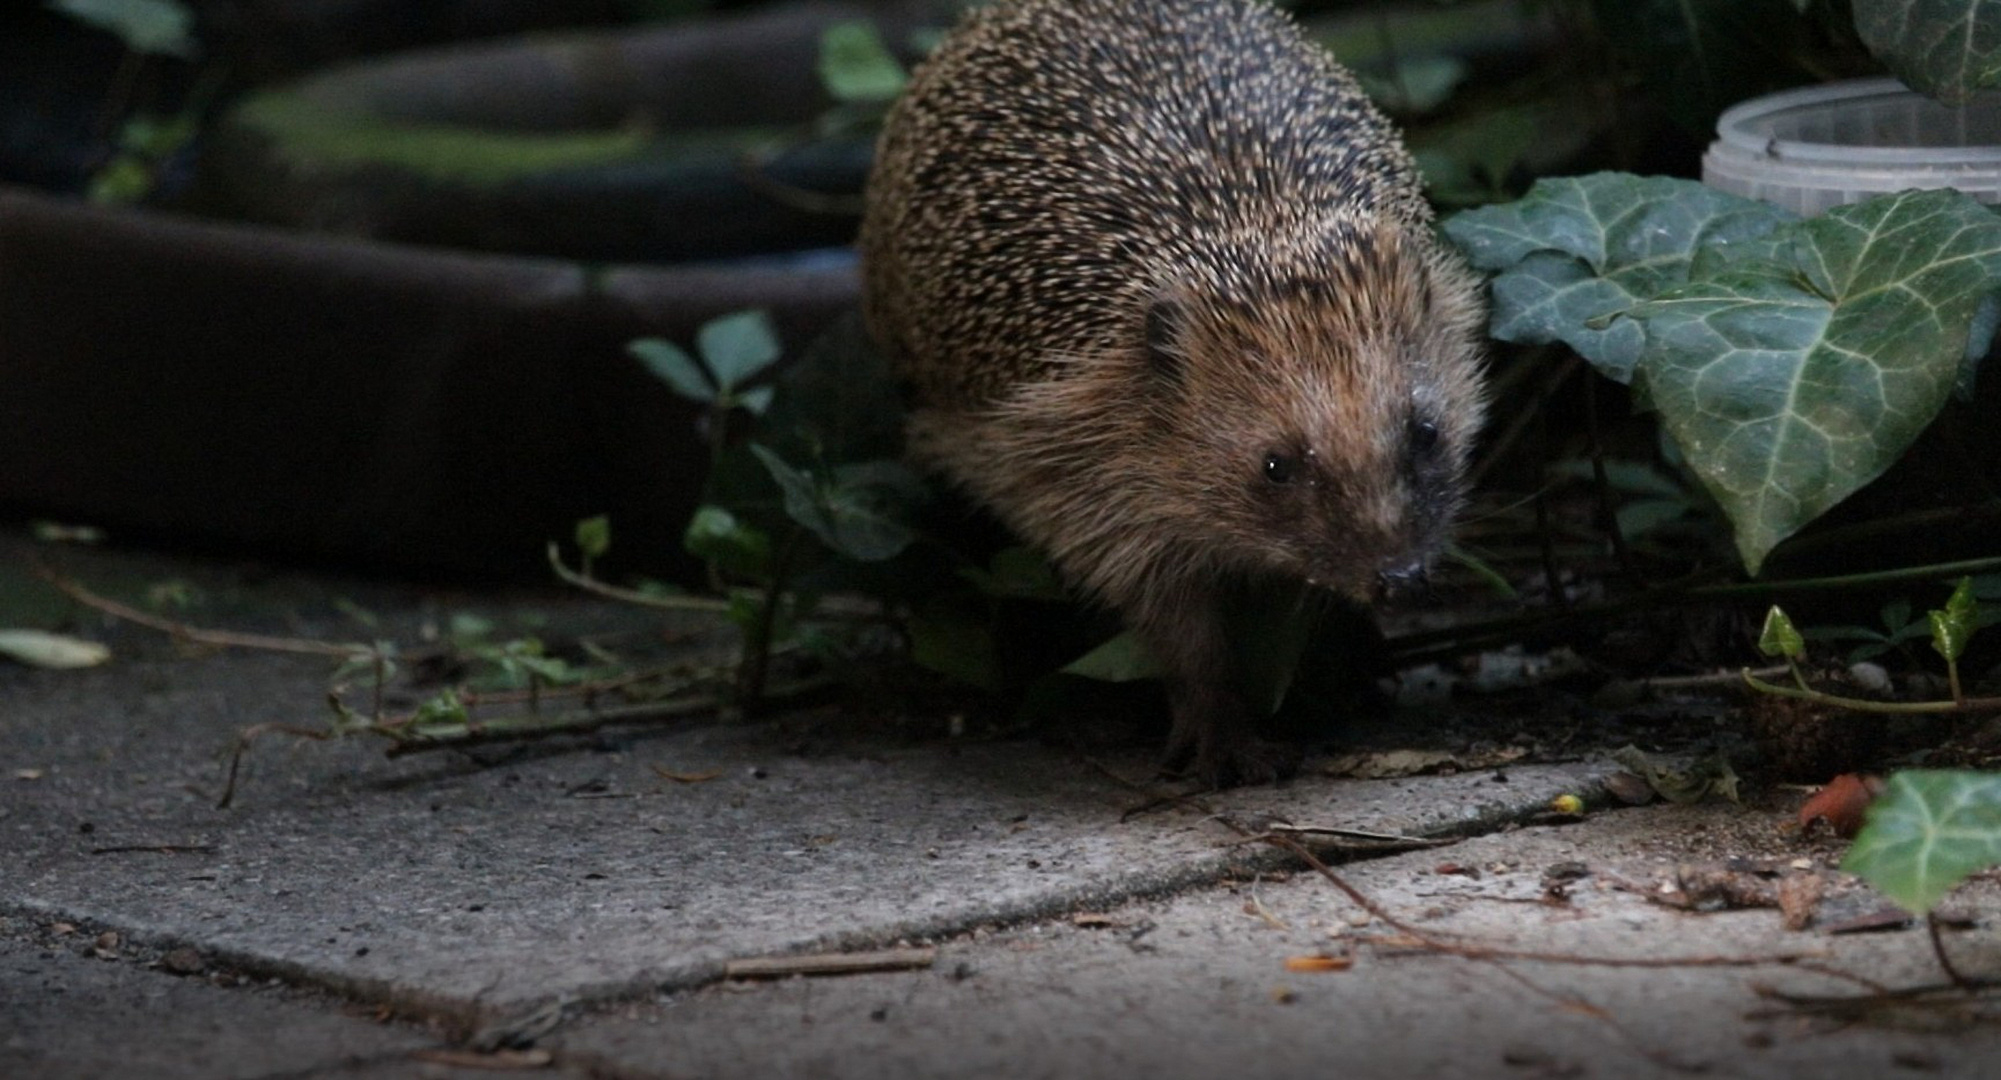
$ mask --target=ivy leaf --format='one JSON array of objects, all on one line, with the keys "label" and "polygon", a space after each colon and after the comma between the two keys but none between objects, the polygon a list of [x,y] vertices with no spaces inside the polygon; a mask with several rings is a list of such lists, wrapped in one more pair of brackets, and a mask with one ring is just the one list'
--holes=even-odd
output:
[{"label": "ivy leaf", "polygon": [[1920,915],[1927,913],[1947,891],[1971,873],[2001,862],[2001,774],[1913,769],[1892,775],[1884,793],[1869,810],[1867,821],[1843,862],[1842,869],[1863,877],[1902,906]]},{"label": "ivy leaf", "polygon": [[1643,350],[1643,328],[1611,317],[1685,282],[1697,252],[1751,243],[1795,219],[1776,207],[1719,192],[1692,181],[1602,172],[1589,176],[1542,179],[1517,202],[1466,211],[1449,219],[1443,228],[1478,268],[1493,271],[1491,332],[1498,339],[1526,343],[1564,342],[1614,381],[1628,382]]},{"label": "ivy leaf", "polygon": [[721,390],[728,392],[752,379],[778,360],[782,354],[779,338],[767,312],[761,309],[751,309],[722,316],[707,322],[697,331],[697,347],[708,370]]},{"label": "ivy leaf", "polygon": [[1775,604],[1768,612],[1757,644],[1761,654],[1770,657],[1782,657],[1789,660],[1799,660],[1805,657],[1805,640],[1790,618]]},{"label": "ivy leaf", "polygon": [[1719,753],[1705,755],[1692,762],[1684,769],[1678,769],[1654,760],[1636,746],[1629,745],[1613,753],[1614,760],[1641,778],[1661,797],[1679,804],[1695,804],[1715,793],[1734,803],[1739,802],[1739,779],[1727,759]]},{"label": "ivy leaf", "polygon": [[1928,623],[1932,638],[1932,648],[1950,663],[1957,663],[1969,639],[1978,628],[1978,607],[1974,594],[1972,577],[1963,577],[1951,595],[1944,609],[1934,609],[1928,612]]},{"label": "ivy leaf", "polygon": [[752,414],[758,416],[764,415],[775,399],[776,387],[766,385],[737,392],[733,396],[734,403],[742,407]]},{"label": "ivy leaf", "polygon": [[50,0],[47,7],[114,34],[134,53],[164,55],[190,60],[198,57],[199,49],[192,34],[193,15],[186,5],[175,0]]},{"label": "ivy leaf", "polygon": [[1949,105],[1964,104],[1976,90],[2001,85],[2001,0],[1854,0],[1853,13],[1856,32],[1870,51],[1908,85]]},{"label": "ivy leaf", "polygon": [[1123,631],[1060,669],[1064,673],[1101,681],[1118,683],[1164,677],[1165,669],[1131,631]]},{"label": "ivy leaf", "polygon": [[681,397],[710,404],[717,399],[717,390],[710,378],[687,352],[670,342],[657,338],[645,338],[629,342],[627,352],[643,363],[649,372],[666,383]]},{"label": "ivy leaf", "polygon": [[1001,670],[998,647],[988,621],[948,603],[931,602],[912,614],[904,626],[910,638],[911,660],[923,667],[974,687],[991,692],[1001,685]]},{"label": "ivy leaf", "polygon": [[723,507],[706,505],[697,509],[684,533],[683,547],[689,554],[712,563],[725,572],[760,580],[768,580],[771,572],[772,550],[768,535]]},{"label": "ivy leaf", "polygon": [[795,460],[816,457],[837,461],[862,461],[901,456],[904,405],[896,380],[867,330],[858,310],[839,318],[802,350],[797,362],[787,366],[776,383],[778,393],[758,426],[770,448]]},{"label": "ivy leaf", "polygon": [[1783,244],[1750,244],[1741,258],[1721,257],[1704,264],[1705,276],[1630,309],[1646,336],[1635,384],[1648,395],[1686,461],[1730,517],[1740,555],[1752,574],[1777,543],[1886,470],[1930,423],[1951,393],[1965,356],[1974,315],[1987,297],[2001,288],[2001,218],[1962,193],[1946,190],[1884,195],[1784,227]]},{"label": "ivy leaf", "polygon": [[599,515],[591,518],[580,520],[575,527],[574,539],[586,559],[595,559],[601,557],[608,551],[611,541],[611,528],[608,515]]},{"label": "ivy leaf", "polygon": [[470,723],[470,716],[463,701],[454,688],[447,687],[432,697],[420,703],[405,730],[406,735],[419,737],[438,733],[441,728],[448,733]]},{"label": "ivy leaf", "polygon": [[1389,111],[1401,115],[1430,113],[1445,103],[1470,74],[1466,60],[1450,55],[1428,55],[1399,60],[1388,78],[1356,72],[1368,96]]},{"label": "ivy leaf", "polygon": [[840,102],[885,102],[897,97],[907,81],[907,74],[886,46],[876,28],[865,20],[831,24],[822,34],[818,66],[822,83],[831,97]]},{"label": "ivy leaf", "polygon": [[927,491],[914,472],[900,461],[884,460],[839,466],[833,470],[834,483],[826,492],[826,509],[834,527],[835,541],[830,545],[845,555],[864,562],[877,562],[895,557],[917,538],[903,522],[907,510],[923,499]]},{"label": "ivy leaf", "polygon": [[984,594],[992,597],[1063,602],[1070,598],[1055,570],[1040,554],[1026,547],[1015,545],[996,551],[987,568],[967,567],[960,571],[961,576],[972,583]]},{"label": "ivy leaf", "polygon": [[828,484],[818,483],[813,474],[795,468],[764,446],[752,444],[750,448],[781,489],[787,516],[812,532],[831,549],[858,561],[875,562],[893,558],[915,540],[915,534],[900,520],[901,510],[922,498],[925,489],[908,467],[894,461],[867,462],[836,467]]}]

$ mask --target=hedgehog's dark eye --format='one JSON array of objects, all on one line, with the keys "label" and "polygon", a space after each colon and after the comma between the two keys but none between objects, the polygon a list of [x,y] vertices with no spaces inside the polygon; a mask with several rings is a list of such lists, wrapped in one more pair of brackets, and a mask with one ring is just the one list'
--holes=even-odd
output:
[{"label": "hedgehog's dark eye", "polygon": [[1266,480],[1276,484],[1286,484],[1291,482],[1298,473],[1298,461],[1294,458],[1280,453],[1271,453],[1264,458],[1263,471]]},{"label": "hedgehog's dark eye", "polygon": [[1438,425],[1432,420],[1426,417],[1413,415],[1408,423],[1407,444],[1412,455],[1424,455],[1433,450],[1438,444],[1440,433]]}]

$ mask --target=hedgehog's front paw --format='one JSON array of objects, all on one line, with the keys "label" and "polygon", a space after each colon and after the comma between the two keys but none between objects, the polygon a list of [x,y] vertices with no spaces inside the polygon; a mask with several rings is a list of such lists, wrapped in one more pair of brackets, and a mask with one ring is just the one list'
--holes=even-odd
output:
[{"label": "hedgehog's front paw", "polygon": [[1295,744],[1269,741],[1250,736],[1244,736],[1225,745],[1214,745],[1205,753],[1198,754],[1193,763],[1193,775],[1213,788],[1266,784],[1298,774],[1303,756],[1301,748]]},{"label": "hedgehog's front paw", "polygon": [[1249,717],[1240,700],[1228,693],[1186,694],[1175,701],[1174,719],[1163,764],[1164,774],[1191,777],[1214,789],[1269,783],[1296,774],[1303,756],[1299,746],[1270,742],[1251,735]]}]

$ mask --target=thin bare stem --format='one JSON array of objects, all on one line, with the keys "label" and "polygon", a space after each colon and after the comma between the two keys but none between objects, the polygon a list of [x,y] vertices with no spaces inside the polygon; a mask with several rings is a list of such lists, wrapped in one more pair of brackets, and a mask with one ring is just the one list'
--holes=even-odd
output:
[{"label": "thin bare stem", "polygon": [[378,658],[380,653],[375,645],[329,643],[308,639],[290,638],[197,628],[174,620],[164,618],[98,595],[38,562],[34,566],[38,575],[75,601],[111,616],[162,632],[180,641],[221,648],[245,648],[266,651],[334,657],[344,659]]},{"label": "thin bare stem", "polygon": [[1954,985],[1962,989],[1971,990],[1979,989],[1985,983],[1981,980],[1972,979],[1960,972],[1950,959],[1944,947],[1940,931],[1940,922],[1935,911],[1926,914],[1926,925],[1929,937],[1935,956],[1941,968]]},{"label": "thin bare stem", "polygon": [[555,574],[562,580],[585,591],[636,605],[668,610],[726,613],[730,607],[728,600],[715,597],[684,595],[657,595],[610,585],[568,567],[562,560],[559,544],[552,541],[548,547],[548,560]]},{"label": "thin bare stem", "polygon": [[1856,711],[1891,714],[1937,714],[1963,712],[2001,711],[2001,697],[1969,698],[1948,701],[1886,702],[1835,695],[1809,688],[1797,689],[1763,681],[1746,669],[1741,674],[1742,681],[1751,688],[1762,693]]}]

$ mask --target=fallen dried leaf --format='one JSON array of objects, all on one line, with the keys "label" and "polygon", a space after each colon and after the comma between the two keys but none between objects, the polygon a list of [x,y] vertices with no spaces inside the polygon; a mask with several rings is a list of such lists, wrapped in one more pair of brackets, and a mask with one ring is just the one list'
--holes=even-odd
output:
[{"label": "fallen dried leaf", "polygon": [[1631,772],[1621,770],[1613,773],[1606,777],[1603,784],[1607,792],[1624,804],[1634,806],[1645,805],[1655,800],[1658,795],[1645,779]]},{"label": "fallen dried leaf", "polygon": [[1851,839],[1861,829],[1867,807],[1883,789],[1882,778],[1871,775],[1845,773],[1836,777],[1802,805],[1798,815],[1799,826],[1806,828],[1816,820],[1824,820],[1838,836]]},{"label": "fallen dried leaf", "polygon": [[1493,768],[1519,760],[1527,755],[1528,749],[1521,747],[1503,747],[1482,753],[1411,750],[1397,750],[1374,753],[1359,753],[1344,755],[1327,764],[1324,769],[1327,774],[1362,779],[1385,779],[1439,772],[1464,772]]},{"label": "fallen dried leaf", "polygon": [[547,1068],[553,1061],[553,1053],[544,1049],[510,1050],[504,1049],[486,1053],[464,1050],[418,1050],[411,1056],[416,1060],[453,1067],[494,1071],[527,1071]]},{"label": "fallen dried leaf", "polygon": [[1288,956],[1283,963],[1286,971],[1300,973],[1318,973],[1346,971],[1352,968],[1354,962],[1351,956],[1333,956],[1321,954]]},{"label": "fallen dried leaf", "polygon": [[1674,885],[1664,895],[1668,904],[1693,910],[1767,908],[1779,906],[1778,890],[1770,878],[1757,872],[1725,865],[1705,864],[1685,864],[1677,868]]},{"label": "fallen dried leaf", "polygon": [[1836,922],[1825,924],[1820,928],[1826,933],[1832,935],[1900,930],[1910,926],[1914,921],[1913,916],[1902,908],[1890,905],[1865,914]]},{"label": "fallen dried leaf", "polygon": [[679,783],[700,783],[713,780],[724,774],[719,770],[699,772],[679,772],[667,769],[658,765],[652,765],[652,770],[661,777]]},{"label": "fallen dried leaf", "polygon": [[1080,913],[1072,916],[1071,921],[1074,926],[1091,929],[1106,928],[1114,928],[1125,925],[1109,915],[1101,913]]},{"label": "fallen dried leaf", "polygon": [[38,768],[23,768],[15,770],[14,779],[22,781],[32,781],[42,779],[45,774],[45,770]]},{"label": "fallen dried leaf", "polygon": [[168,972],[179,975],[190,975],[203,971],[206,965],[200,951],[191,947],[181,947],[169,951],[161,957],[161,966]]},{"label": "fallen dried leaf", "polygon": [[1825,890],[1825,881],[1819,874],[1802,873],[1788,875],[1779,881],[1778,900],[1785,928],[1790,931],[1801,931],[1811,925]]},{"label": "fallen dried leaf", "polygon": [[26,629],[0,630],[0,656],[6,656],[28,665],[52,669],[71,669],[95,666],[106,662],[111,656],[110,650],[102,644],[64,635]]}]

